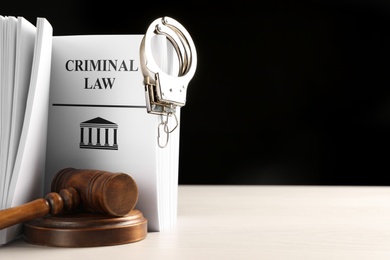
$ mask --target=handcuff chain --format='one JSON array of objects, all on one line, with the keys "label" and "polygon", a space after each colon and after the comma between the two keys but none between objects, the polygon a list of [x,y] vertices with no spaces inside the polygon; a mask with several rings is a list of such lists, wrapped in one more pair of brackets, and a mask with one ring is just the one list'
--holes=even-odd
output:
[{"label": "handcuff chain", "polygon": [[[177,128],[179,123],[177,118],[176,113],[172,112],[168,112],[166,116],[166,120],[164,122],[164,115],[160,114],[161,121],[158,125],[158,134],[157,138],[158,144],[160,148],[164,148],[167,146],[169,139],[169,135]],[[173,115],[175,119],[175,125],[172,130],[169,129],[169,125],[168,124],[169,118],[172,114]],[[161,144],[161,142],[160,137],[161,139],[160,128],[163,127],[163,129],[166,135],[166,140],[164,145]]]}]

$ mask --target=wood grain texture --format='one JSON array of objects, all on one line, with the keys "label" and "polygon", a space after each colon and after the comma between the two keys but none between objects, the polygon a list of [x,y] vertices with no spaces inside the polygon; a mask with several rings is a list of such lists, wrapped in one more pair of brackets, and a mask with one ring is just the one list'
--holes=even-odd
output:
[{"label": "wood grain texture", "polygon": [[22,239],[0,248],[0,257],[6,259],[51,260],[61,256],[64,260],[76,256],[92,257],[96,260],[117,259],[182,259],[190,260],[201,259],[228,259],[307,260],[336,260],[340,259],[357,260],[390,260],[390,187],[332,186],[267,186],[257,185],[237,186],[207,185],[203,186],[179,185],[178,204],[178,222],[175,228],[161,232],[149,232],[147,238],[137,243],[110,247],[63,249],[50,250],[25,243]]}]

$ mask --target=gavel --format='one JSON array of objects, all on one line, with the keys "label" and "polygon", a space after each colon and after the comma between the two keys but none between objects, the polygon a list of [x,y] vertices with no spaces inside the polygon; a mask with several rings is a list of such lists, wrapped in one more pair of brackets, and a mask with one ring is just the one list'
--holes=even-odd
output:
[{"label": "gavel", "polygon": [[51,192],[47,194],[44,198],[40,198],[19,206],[7,209],[0,210],[0,230],[16,224],[21,223],[50,214],[55,215],[73,210],[80,209],[92,212],[107,214],[113,216],[119,217],[127,215],[135,206],[138,200],[138,188],[134,179],[129,175],[125,173],[115,173],[104,171],[89,169],[65,168],[57,172],[51,183]]}]

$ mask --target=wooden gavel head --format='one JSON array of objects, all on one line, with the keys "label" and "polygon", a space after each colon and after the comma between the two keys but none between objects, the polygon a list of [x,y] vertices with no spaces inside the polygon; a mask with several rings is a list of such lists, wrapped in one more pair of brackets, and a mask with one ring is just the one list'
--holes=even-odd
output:
[{"label": "wooden gavel head", "polygon": [[[129,175],[125,173],[114,173],[105,171],[85,169],[66,168],[61,170],[57,173],[52,181],[51,187],[51,191],[60,193],[66,191],[74,192],[75,189],[78,194],[78,198],[83,209],[93,212],[104,213],[114,216],[123,216],[129,213],[135,206],[138,200],[138,188],[134,179]],[[66,206],[72,203],[72,202],[63,201]],[[70,196],[62,196],[64,200]]]},{"label": "wooden gavel head", "polygon": [[89,212],[104,213],[112,216],[121,217],[127,215],[133,210],[138,200],[138,188],[133,178],[129,175],[125,173],[113,173],[105,171],[85,169],[66,168],[59,171],[53,179],[51,187],[52,191],[43,198],[37,199],[26,204],[7,209],[0,210],[0,230],[7,227],[43,216],[47,214],[54,215],[81,207]]}]

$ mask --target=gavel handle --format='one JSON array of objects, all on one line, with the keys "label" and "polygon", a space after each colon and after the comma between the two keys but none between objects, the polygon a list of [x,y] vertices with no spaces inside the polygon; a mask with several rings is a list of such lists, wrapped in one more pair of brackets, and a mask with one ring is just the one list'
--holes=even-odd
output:
[{"label": "gavel handle", "polygon": [[67,211],[76,208],[80,202],[80,198],[78,192],[73,188],[62,189],[59,193],[53,192],[46,195],[45,198],[40,198],[22,205],[0,211],[0,230],[11,226],[16,224],[21,223],[40,217],[42,217],[48,214],[55,215],[63,211]]}]

